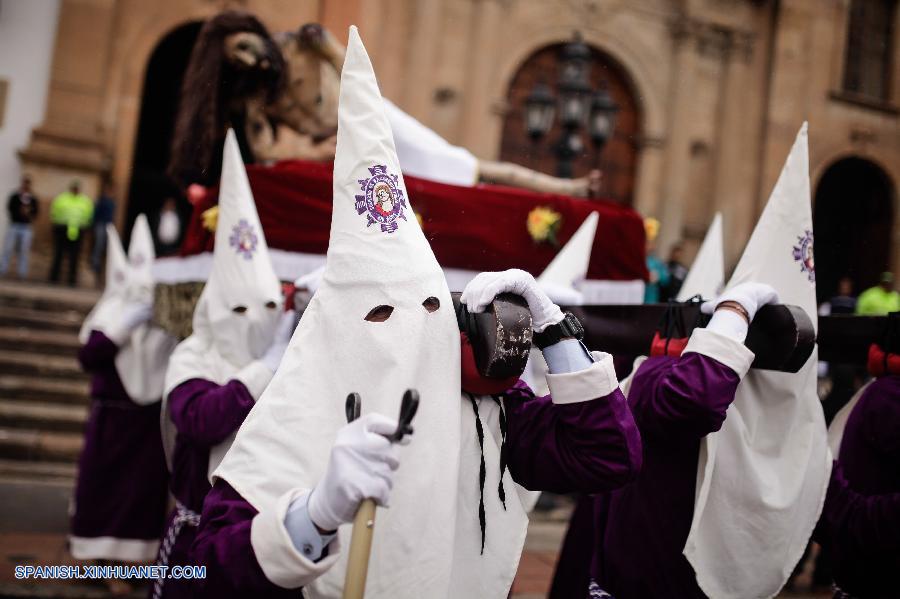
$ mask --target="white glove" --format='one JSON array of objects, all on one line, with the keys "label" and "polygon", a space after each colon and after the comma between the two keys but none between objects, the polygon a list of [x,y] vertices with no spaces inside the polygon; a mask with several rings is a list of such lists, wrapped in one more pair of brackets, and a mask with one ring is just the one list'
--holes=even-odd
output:
[{"label": "white glove", "polygon": [[281,316],[275,332],[272,344],[260,360],[270,370],[274,373],[277,369],[289,344],[298,321],[296,312],[290,309]]},{"label": "white glove", "polygon": [[564,319],[564,314],[557,305],[553,303],[547,294],[539,285],[531,274],[519,269],[511,269],[500,272],[485,272],[478,275],[467,285],[461,296],[460,301],[467,306],[470,312],[477,313],[483,312],[485,308],[497,295],[506,292],[522,296],[527,303],[532,316],[532,325],[535,332],[542,332],[546,327],[558,323]]},{"label": "white glove", "polygon": [[379,505],[387,506],[395,472],[399,465],[399,448],[383,436],[396,432],[398,421],[372,412],[339,429],[323,478],[311,492],[308,503],[309,516],[315,525],[326,531],[336,530],[340,524],[352,522],[359,505],[364,499],[371,498]]},{"label": "white glove", "polygon": [[[778,294],[774,288],[766,284],[751,282],[746,282],[726,291],[715,300],[704,302],[700,310],[707,314],[713,314],[712,318],[706,328],[744,343],[750,323],[761,306],[772,303],[778,303]],[[716,310],[716,306],[726,301],[731,301],[740,304],[747,312],[748,320],[731,310]]]},{"label": "white glove", "polygon": [[151,304],[137,303],[126,304],[121,313],[121,317],[117,325],[110,327],[105,333],[113,342],[120,346],[124,344],[131,334],[134,329],[150,320],[153,314],[153,309]]}]

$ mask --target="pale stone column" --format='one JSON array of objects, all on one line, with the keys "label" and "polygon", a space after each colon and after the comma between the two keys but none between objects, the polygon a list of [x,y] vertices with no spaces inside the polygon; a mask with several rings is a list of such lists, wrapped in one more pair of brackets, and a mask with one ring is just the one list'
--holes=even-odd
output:
[{"label": "pale stone column", "polygon": [[731,30],[728,35],[727,45],[723,49],[722,58],[723,62],[719,117],[716,124],[716,167],[713,188],[714,207],[723,214],[723,229],[726,269],[733,267],[743,250],[749,235],[747,221],[755,222],[754,208],[756,204],[757,183],[760,171],[761,133],[763,129],[761,96],[748,90],[762,90],[765,76],[763,59],[751,33]]},{"label": "pale stone column", "polygon": [[659,190],[658,213],[646,215],[660,219],[661,227],[657,242],[657,256],[665,256],[670,245],[681,237],[686,198],[690,160],[692,101],[694,90],[698,55],[685,23],[675,24],[672,34],[674,50],[671,73],[670,88],[669,129],[662,181]]},{"label": "pale stone column", "polygon": [[467,148],[480,158],[495,159],[499,150],[499,141],[502,118],[490,112],[498,98],[491,98],[489,90],[493,88],[492,79],[496,74],[497,59],[503,28],[503,8],[499,0],[476,0],[475,16],[472,20],[476,25],[471,41],[467,64],[468,77],[465,86],[464,108],[461,126],[462,136],[457,142]]}]

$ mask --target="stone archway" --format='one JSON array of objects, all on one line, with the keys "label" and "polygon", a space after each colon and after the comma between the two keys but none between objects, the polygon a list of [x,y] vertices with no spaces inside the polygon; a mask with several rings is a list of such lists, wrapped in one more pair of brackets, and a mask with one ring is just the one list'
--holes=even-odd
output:
[{"label": "stone archway", "polygon": [[822,302],[833,296],[842,277],[850,277],[857,294],[876,283],[880,273],[890,268],[891,239],[894,228],[896,190],[888,174],[877,164],[859,157],[847,157],[834,162],[822,174],[815,191],[813,216],[815,235],[815,256],[817,276],[817,299]]},{"label": "stone archway", "polygon": [[181,190],[165,173],[169,158],[170,146],[181,89],[181,83],[196,39],[202,26],[202,22],[197,21],[184,24],[171,31],[159,41],[148,59],[145,73],[128,194],[128,204],[125,231],[129,231],[134,220],[141,213],[145,213],[153,222],[165,198],[175,198],[184,223],[190,215],[190,207]]},{"label": "stone archway", "polygon": [[[585,132],[581,133],[585,150],[574,162],[574,176],[583,176],[597,165],[603,172],[603,195],[629,204],[633,204],[638,157],[638,142],[641,131],[642,114],[630,79],[617,61],[591,45],[592,56],[591,84],[595,88],[605,81],[611,95],[620,108],[613,137],[598,156]],[[506,98],[508,109],[504,119],[501,139],[500,160],[521,164],[549,174],[556,174],[556,164],[553,149],[563,130],[557,120],[550,131],[541,142],[535,144],[527,136],[524,124],[524,101],[536,82],[542,81],[553,87],[559,76],[559,54],[565,44],[559,43],[543,47],[532,53],[521,65],[511,79]]]}]

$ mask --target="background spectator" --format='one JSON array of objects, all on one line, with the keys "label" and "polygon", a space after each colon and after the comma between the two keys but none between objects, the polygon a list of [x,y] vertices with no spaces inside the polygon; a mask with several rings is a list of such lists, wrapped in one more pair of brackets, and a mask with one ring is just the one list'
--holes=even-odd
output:
[{"label": "background spectator", "polygon": [[77,282],[77,271],[81,242],[84,236],[84,230],[91,224],[94,206],[90,198],[80,191],[80,183],[76,180],[71,183],[69,190],[58,195],[52,202],[50,216],[53,227],[54,245],[54,255],[50,275],[50,282],[58,283],[63,254],[69,259],[68,282],[69,286],[75,286]]},{"label": "background spectator", "polygon": [[38,201],[31,191],[31,182],[29,177],[25,176],[21,181],[19,189],[12,193],[9,197],[7,206],[9,214],[9,227],[4,242],[2,260],[0,260],[0,275],[5,275],[8,270],[10,260],[14,252],[18,252],[17,265],[18,278],[26,278],[28,273],[28,264],[32,235],[32,223],[38,214]]},{"label": "background spectator", "polygon": [[154,227],[157,243],[157,256],[171,255],[178,250],[181,238],[182,230],[182,225],[181,218],[177,210],[176,200],[170,197],[164,200]]},{"label": "background spectator", "polygon": [[884,272],[881,276],[880,284],[865,291],[860,295],[856,307],[856,313],[862,315],[885,315],[891,312],[900,311],[900,294],[893,289],[894,277],[892,272]]},{"label": "background spectator", "polygon": [[115,200],[112,194],[112,183],[108,182],[103,185],[103,190],[94,205],[93,223],[94,245],[91,258],[91,267],[98,277],[98,286],[102,283],[100,279],[105,262],[107,238],[106,225],[113,222],[115,209]]},{"label": "background spectator", "polygon": [[660,301],[664,302],[676,298],[688,274],[688,269],[682,264],[683,256],[683,245],[679,242],[672,246],[666,266],[668,271],[669,277],[668,283],[660,288]]}]

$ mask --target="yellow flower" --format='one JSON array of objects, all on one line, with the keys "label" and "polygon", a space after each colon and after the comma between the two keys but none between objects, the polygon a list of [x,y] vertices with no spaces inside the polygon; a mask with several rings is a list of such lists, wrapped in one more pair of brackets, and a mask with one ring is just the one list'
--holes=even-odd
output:
[{"label": "yellow flower", "polygon": [[644,222],[645,234],[648,241],[653,241],[657,236],[659,232],[660,226],[660,222],[656,218],[650,217],[645,217]]},{"label": "yellow flower", "polygon": [[219,209],[218,204],[204,211],[201,215],[202,223],[204,228],[211,232],[215,232],[217,227],[218,213]]},{"label": "yellow flower", "polygon": [[528,231],[533,240],[538,243],[543,242],[547,242],[558,246],[556,235],[562,223],[562,219],[561,214],[546,206],[537,206],[528,215],[526,225]]}]

